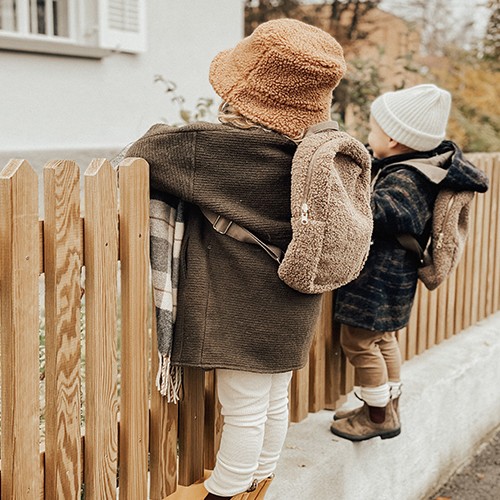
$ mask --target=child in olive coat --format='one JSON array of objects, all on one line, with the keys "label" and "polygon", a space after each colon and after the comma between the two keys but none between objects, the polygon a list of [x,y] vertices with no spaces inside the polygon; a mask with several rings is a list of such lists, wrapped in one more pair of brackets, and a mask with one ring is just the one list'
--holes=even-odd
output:
[{"label": "child in olive coat", "polygon": [[322,30],[295,20],[281,19],[264,23],[232,49],[221,52],[212,61],[209,75],[212,86],[223,101],[219,124],[197,123],[178,128],[157,124],[132,146],[127,155],[146,158],[150,166],[151,189],[181,199],[187,203],[184,238],[182,242],[177,311],[172,352],[172,364],[216,370],[218,394],[224,420],[221,442],[214,471],[198,492],[191,490],[192,498],[262,498],[279,458],[288,427],[288,387],[293,371],[305,365],[320,308],[321,296],[303,294],[290,288],[277,275],[277,264],[260,247],[238,241],[224,234],[228,224],[211,224],[199,208],[207,209],[248,229],[266,243],[286,249],[292,238],[290,203],[291,165],[297,142],[311,125],[330,119],[331,94],[346,70],[342,49],[335,39]]}]

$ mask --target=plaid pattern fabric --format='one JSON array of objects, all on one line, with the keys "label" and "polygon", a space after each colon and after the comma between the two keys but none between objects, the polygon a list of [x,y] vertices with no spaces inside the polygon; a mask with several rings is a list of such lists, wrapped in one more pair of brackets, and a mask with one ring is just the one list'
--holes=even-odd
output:
[{"label": "plaid pattern fabric", "polygon": [[161,394],[167,397],[168,402],[177,402],[181,395],[181,386],[182,374],[181,367],[172,365],[171,360],[177,301],[177,289],[179,277],[180,250],[184,231],[183,212],[183,203],[175,198],[152,191],[150,197],[150,252],[156,321],[159,362],[159,367],[156,379],[156,385]]}]

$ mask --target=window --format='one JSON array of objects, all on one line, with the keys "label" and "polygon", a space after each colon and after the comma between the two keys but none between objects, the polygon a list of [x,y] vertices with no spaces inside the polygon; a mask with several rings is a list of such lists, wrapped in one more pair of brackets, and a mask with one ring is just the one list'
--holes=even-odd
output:
[{"label": "window", "polygon": [[145,50],[145,0],[0,0],[0,49],[4,49],[43,52],[89,57],[101,57],[110,51],[133,52],[141,52]]}]

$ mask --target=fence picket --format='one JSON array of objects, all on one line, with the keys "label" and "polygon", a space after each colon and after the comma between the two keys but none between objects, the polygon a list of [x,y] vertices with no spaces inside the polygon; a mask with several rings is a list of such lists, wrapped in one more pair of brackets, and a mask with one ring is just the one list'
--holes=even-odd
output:
[{"label": "fence picket", "polygon": [[345,365],[345,361],[340,342],[340,327],[339,323],[334,323],[332,317],[332,326],[330,331],[324,333],[324,347],[326,352],[325,371],[324,387],[325,395],[325,408],[334,409],[342,394],[340,383],[342,370]]},{"label": "fence picket", "polygon": [[446,317],[445,330],[444,334],[445,338],[450,338],[455,332],[455,323],[454,325],[455,317],[456,291],[456,273],[454,270],[449,276],[447,280],[446,310]]},{"label": "fence picket", "polygon": [[11,160],[0,174],[0,280],[2,284],[0,288],[1,362],[1,375],[2,431],[1,436],[2,498],[39,499],[41,486],[39,462],[39,384],[38,351],[39,299],[38,295],[39,259],[38,178],[29,163],[23,160]]},{"label": "fence picket", "polygon": [[474,233],[470,235],[474,242],[474,273],[470,285],[472,289],[471,310],[471,323],[474,324],[480,319],[479,314],[479,289],[480,281],[483,276],[481,274],[481,267],[483,247],[482,243],[483,229],[482,223],[484,215],[484,196],[476,196],[476,211],[475,215],[476,219],[474,227]]},{"label": "fence picket", "polygon": [[84,175],[84,185],[85,205],[84,243],[86,276],[86,332],[85,347],[86,357],[85,364],[86,368],[85,449],[85,499],[116,498],[117,450],[118,445],[117,424],[118,405],[117,400],[117,327],[116,319],[117,297],[118,225],[116,173],[107,160],[93,160]]},{"label": "fence picket", "polygon": [[447,309],[447,303],[448,281],[446,280],[441,284],[435,292],[434,300],[436,300],[437,304],[437,316],[436,339],[436,343],[439,344],[445,339],[446,333]]},{"label": "fence picket", "polygon": [[120,417],[120,499],[147,498],[148,483],[148,361],[149,357],[148,328],[149,252],[149,166],[144,160],[128,158],[121,162],[118,169],[120,219],[119,223],[121,286],[121,384]]},{"label": "fence picket", "polygon": [[429,308],[429,291],[425,287],[421,281],[418,281],[419,294],[418,313],[417,322],[418,326],[417,331],[417,339],[416,354],[420,354],[426,350],[429,346],[428,341],[428,328],[429,314],[428,316]]},{"label": "fence picket", "polygon": [[159,364],[158,357],[155,352],[157,344],[155,315],[153,306],[152,325],[152,350],[151,369],[152,375],[151,380],[150,446],[150,500],[162,500],[176,490],[177,480],[177,447],[178,425],[178,404],[167,403],[167,399],[160,394],[155,385],[155,377]]},{"label": "fence picket", "polygon": [[326,364],[325,336],[325,332],[331,332],[333,319],[332,300],[332,293],[325,293],[322,298],[321,315],[317,325],[309,355],[309,403],[308,412],[316,412],[324,408],[325,404],[325,395],[324,384]]},{"label": "fence picket", "polygon": [[45,430],[45,495],[49,498],[76,498],[80,495],[82,467],[81,458],[80,411],[80,297],[81,293],[80,278],[82,246],[80,216],[80,180],[79,169],[74,161],[51,161],[44,167],[44,196],[45,220],[43,225],[45,288],[46,403]]},{"label": "fence picket", "polygon": [[223,418],[221,414],[221,406],[218,400],[216,388],[217,386],[217,379],[215,370],[210,370],[205,373],[205,415],[204,438],[204,468],[210,470],[214,468],[216,459],[216,455],[219,448],[223,423]]},{"label": "fence picket", "polygon": [[405,359],[410,359],[416,355],[417,351],[418,325],[418,319],[420,299],[419,298],[420,292],[420,288],[418,285],[417,288],[414,302],[410,317],[409,322],[406,328],[406,354]]},{"label": "fence picket", "polygon": [[477,196],[471,204],[469,218],[469,232],[463,258],[465,263],[465,284],[466,282],[464,297],[463,322],[463,327],[466,328],[471,325],[472,309],[472,297],[473,293],[472,286],[472,280],[474,272],[474,262],[475,244],[474,237],[476,221],[476,214]]},{"label": "fence picket", "polygon": [[494,274],[493,285],[492,312],[500,311],[500,230],[500,154],[498,153],[494,156],[495,166],[492,178],[492,182],[493,188],[492,195],[497,203],[495,212],[496,216],[495,245],[494,255],[495,257]]},{"label": "fence picket", "polygon": [[465,257],[466,247],[461,259],[455,272],[456,273],[455,294],[455,316],[454,318],[455,332],[461,331],[464,327],[464,321],[463,314],[465,299],[465,291],[466,283],[465,279],[466,269],[466,255]]},{"label": "fence picket", "polygon": [[204,474],[204,458],[203,441],[204,419],[204,371],[198,368],[186,367],[183,370],[183,377],[184,397],[179,404],[179,461],[178,482],[180,485],[187,486],[200,479]]},{"label": "fence picket", "polygon": [[484,316],[488,316],[494,312],[493,302],[494,290],[493,290],[495,274],[495,260],[496,226],[499,208],[498,205],[498,198],[499,194],[497,188],[497,183],[495,178],[494,157],[490,157],[488,163],[487,174],[490,180],[490,187],[487,195],[489,199],[489,221],[488,226],[489,236],[487,242],[487,271],[486,296],[485,301]]},{"label": "fence picket", "polygon": [[406,327],[397,331],[396,334],[402,358],[402,360],[406,360],[407,344],[407,329]]},{"label": "fence picket", "polygon": [[[477,289],[478,295],[478,308],[477,319],[482,320],[486,315],[486,299],[488,288],[488,284],[490,281],[488,274],[488,264],[490,231],[491,221],[490,217],[491,201],[491,188],[486,194],[481,196],[484,205],[483,208],[483,215],[481,219],[481,261],[479,270],[481,286]],[[486,158],[483,163],[482,170],[491,178],[491,170],[490,168],[491,158]]]},{"label": "fence picket", "polygon": [[432,292],[428,292],[429,294],[428,315],[427,326],[428,324],[427,341],[427,347],[430,348],[436,344],[437,336],[437,303],[432,294]]},{"label": "fence picket", "polygon": [[291,422],[298,422],[304,419],[308,415],[309,401],[309,362],[300,370],[294,371],[291,382],[290,389],[290,413],[289,418]]}]

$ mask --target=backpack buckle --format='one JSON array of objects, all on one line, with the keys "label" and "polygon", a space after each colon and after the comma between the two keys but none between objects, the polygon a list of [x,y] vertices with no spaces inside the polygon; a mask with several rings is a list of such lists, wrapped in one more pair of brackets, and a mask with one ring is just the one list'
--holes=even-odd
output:
[{"label": "backpack buckle", "polygon": [[[213,224],[213,229],[219,233],[223,235],[225,235],[229,229],[233,222],[232,221],[225,218],[220,215],[219,214]],[[218,225],[219,221],[221,224],[226,223],[226,226],[219,229]]]}]

